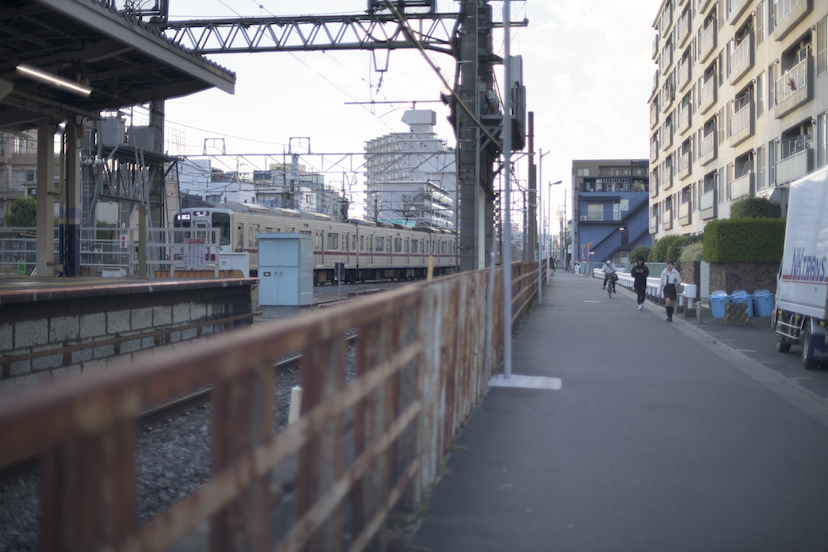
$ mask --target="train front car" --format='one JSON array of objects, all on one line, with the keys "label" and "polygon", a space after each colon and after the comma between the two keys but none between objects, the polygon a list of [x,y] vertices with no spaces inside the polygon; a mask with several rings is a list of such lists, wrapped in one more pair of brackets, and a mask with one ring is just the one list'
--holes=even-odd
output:
[{"label": "train front car", "polygon": [[[183,248],[184,240],[190,238],[202,238],[206,240],[207,250],[205,257],[206,263],[214,263],[220,260],[216,258],[215,245],[218,245],[219,254],[226,254],[232,252],[230,239],[231,219],[232,212],[226,209],[208,208],[187,208],[176,211],[173,215],[173,228],[177,230],[174,234],[171,255],[177,269],[184,269],[183,256]],[[219,229],[218,244],[212,244],[212,236],[211,229]]]}]

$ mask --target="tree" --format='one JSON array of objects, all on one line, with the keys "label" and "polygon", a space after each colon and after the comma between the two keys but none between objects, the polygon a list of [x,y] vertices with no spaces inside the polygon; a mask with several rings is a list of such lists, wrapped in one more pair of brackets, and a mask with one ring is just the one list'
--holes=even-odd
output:
[{"label": "tree", "polygon": [[12,205],[9,212],[4,219],[4,225],[7,227],[15,227],[19,228],[28,227],[36,227],[36,210],[37,204],[34,198],[29,197],[25,198],[18,198]]}]

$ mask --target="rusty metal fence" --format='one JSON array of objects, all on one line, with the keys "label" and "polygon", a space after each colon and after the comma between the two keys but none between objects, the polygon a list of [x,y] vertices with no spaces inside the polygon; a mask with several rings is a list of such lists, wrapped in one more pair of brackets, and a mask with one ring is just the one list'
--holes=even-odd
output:
[{"label": "rusty metal fence", "polygon": [[[203,539],[194,549],[228,552],[238,551],[343,550],[385,549],[385,522],[391,510],[417,511],[423,489],[434,482],[451,443],[486,392],[488,379],[502,360],[502,271],[496,271],[493,313],[487,314],[486,298],[492,277],[483,270],[411,285],[322,312],[218,336],[195,346],[145,360],[120,371],[52,383],[0,405],[0,464],[35,451],[39,457],[41,485],[41,551],[93,550],[138,551],[178,550],[201,531]],[[211,473],[206,484],[141,526],[136,521],[136,456],[139,414],[146,409],[204,385],[212,386]],[[302,384],[304,391],[299,421],[278,432],[273,426],[275,358],[302,349]],[[537,287],[538,263],[514,263],[513,311],[516,318],[530,310]],[[295,462],[296,500],[287,512],[272,489],[271,477],[292,458]],[[344,334],[356,328],[355,378],[346,382]],[[491,342],[486,344],[486,316],[494,319]]]}]

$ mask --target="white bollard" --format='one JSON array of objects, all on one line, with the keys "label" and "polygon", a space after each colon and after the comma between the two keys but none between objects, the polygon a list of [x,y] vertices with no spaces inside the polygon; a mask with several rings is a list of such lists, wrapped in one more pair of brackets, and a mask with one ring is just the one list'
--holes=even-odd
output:
[{"label": "white bollard", "polygon": [[294,386],[291,391],[291,396],[288,420],[288,424],[291,425],[299,419],[301,406],[302,394],[302,388],[299,386]]}]

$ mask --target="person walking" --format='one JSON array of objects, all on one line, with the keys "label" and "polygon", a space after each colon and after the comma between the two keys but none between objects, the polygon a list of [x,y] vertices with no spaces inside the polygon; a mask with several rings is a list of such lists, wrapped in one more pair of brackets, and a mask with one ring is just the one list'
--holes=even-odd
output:
[{"label": "person walking", "polygon": [[644,264],[644,260],[642,256],[637,256],[636,263],[632,268],[631,272],[634,277],[634,289],[637,294],[638,311],[642,310],[646,295],[647,279],[649,275],[649,268]]},{"label": "person walking", "polygon": [[665,321],[669,322],[673,322],[672,317],[674,310],[673,306],[677,296],[677,288],[681,283],[681,277],[678,271],[674,269],[674,262],[668,259],[667,266],[662,272],[659,287],[659,295],[663,294],[665,299],[667,316]]}]

